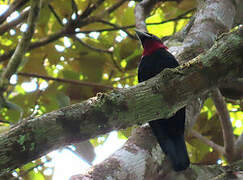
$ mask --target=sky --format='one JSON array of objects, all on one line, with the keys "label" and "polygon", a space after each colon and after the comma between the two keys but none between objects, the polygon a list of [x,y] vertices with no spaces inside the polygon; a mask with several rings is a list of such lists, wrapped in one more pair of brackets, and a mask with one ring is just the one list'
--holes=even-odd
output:
[{"label": "sky", "polygon": [[[65,180],[69,179],[72,175],[79,174],[86,171],[90,166],[76,155],[70,151],[66,149],[63,150],[59,152],[57,151],[51,152],[54,154],[53,158],[53,162],[55,167],[54,171],[53,180]],[[117,136],[117,132],[116,131],[112,131],[109,135],[105,143],[95,148],[96,157],[93,162],[93,165],[97,164],[101,162],[108,157],[114,152],[120,148],[122,147],[122,145],[127,141],[123,139],[119,139]]]}]

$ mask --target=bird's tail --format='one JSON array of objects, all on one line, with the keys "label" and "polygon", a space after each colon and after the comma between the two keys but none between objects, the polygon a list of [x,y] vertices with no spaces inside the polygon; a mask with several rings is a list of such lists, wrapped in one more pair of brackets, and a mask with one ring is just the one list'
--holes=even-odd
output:
[{"label": "bird's tail", "polygon": [[186,147],[183,134],[179,136],[177,136],[168,138],[164,141],[159,143],[162,149],[169,158],[172,164],[173,169],[176,171],[180,171],[184,170],[188,167],[190,163]]},{"label": "bird's tail", "polygon": [[[153,132],[157,139],[161,148],[167,156],[168,156],[173,168],[175,171],[179,171],[184,170],[189,166],[190,162],[188,155],[184,138],[184,129],[182,128],[177,128],[180,126],[178,126],[179,122],[175,123],[171,120],[167,120],[157,120],[149,122]],[[178,127],[174,127],[177,125]]]}]

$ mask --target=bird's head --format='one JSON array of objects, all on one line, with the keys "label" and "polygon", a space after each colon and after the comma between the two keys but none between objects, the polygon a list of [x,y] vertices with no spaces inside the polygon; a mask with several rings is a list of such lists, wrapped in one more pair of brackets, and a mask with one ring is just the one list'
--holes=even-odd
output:
[{"label": "bird's head", "polygon": [[153,53],[155,51],[160,48],[168,49],[158,37],[149,33],[140,31],[139,30],[135,30],[136,33],[142,45],[144,50],[143,52],[143,56],[149,55]]}]

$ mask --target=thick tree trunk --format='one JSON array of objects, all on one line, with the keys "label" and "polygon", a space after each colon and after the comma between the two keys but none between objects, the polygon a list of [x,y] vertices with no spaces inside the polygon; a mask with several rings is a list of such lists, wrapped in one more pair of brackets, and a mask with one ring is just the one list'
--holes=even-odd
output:
[{"label": "thick tree trunk", "polygon": [[70,180],[105,180],[107,179],[111,180],[115,179],[124,180],[163,180],[161,179],[170,180],[209,180],[213,179],[218,180],[233,180],[240,179],[240,175],[243,168],[243,161],[237,162],[229,167],[222,168],[221,165],[208,166],[204,165],[191,165],[189,169],[181,172],[177,172],[173,171],[170,167],[170,162],[166,159],[159,146],[154,136],[151,136],[151,132],[150,127],[146,126],[137,128],[136,130],[128,140],[122,148],[117,151],[104,161],[101,163],[92,167],[91,169],[84,174],[72,176]]}]

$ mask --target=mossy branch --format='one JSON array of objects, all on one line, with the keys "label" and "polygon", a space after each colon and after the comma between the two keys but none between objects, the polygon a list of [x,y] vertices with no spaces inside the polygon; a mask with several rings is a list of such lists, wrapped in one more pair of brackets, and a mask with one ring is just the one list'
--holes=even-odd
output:
[{"label": "mossy branch", "polygon": [[35,26],[36,22],[40,9],[41,4],[41,0],[32,0],[31,3],[31,9],[30,9],[27,21],[27,30],[23,33],[22,38],[19,42],[7,66],[7,67],[1,75],[0,86],[1,91],[3,91],[5,85],[9,83],[8,82],[11,76],[15,73],[16,73],[18,68],[21,63],[24,56],[29,47],[30,41],[34,33]]},{"label": "mossy branch", "polygon": [[243,45],[243,27],[235,31],[223,36],[208,52],[202,54],[185,64],[175,69],[166,69],[155,77],[149,80],[132,87],[118,90],[114,90],[108,93],[100,93],[96,96],[80,103],[69,106],[36,118],[29,119],[21,122],[12,127],[10,131],[0,136],[0,174],[10,171],[55,149],[69,144],[82,141],[104,134],[113,130],[126,128],[135,124],[141,124],[156,119],[169,117],[179,109],[188,104],[194,99],[214,88],[227,78],[230,78],[242,76],[243,62],[243,57],[242,53]]}]

